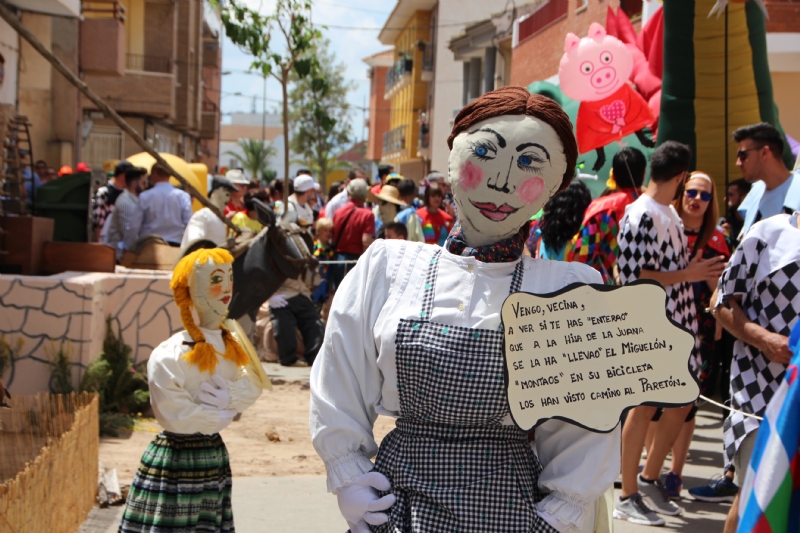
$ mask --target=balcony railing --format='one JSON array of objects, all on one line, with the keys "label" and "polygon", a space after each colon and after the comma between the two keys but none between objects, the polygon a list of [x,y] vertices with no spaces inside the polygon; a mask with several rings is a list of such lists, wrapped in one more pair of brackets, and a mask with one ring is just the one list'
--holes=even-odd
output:
[{"label": "balcony railing", "polygon": [[85,18],[113,18],[125,22],[127,13],[125,6],[116,0],[84,0],[82,7],[82,12]]},{"label": "balcony railing", "polygon": [[383,155],[389,154],[395,152],[405,149],[406,145],[406,130],[407,126],[403,125],[388,131],[383,135]]},{"label": "balcony railing", "polygon": [[173,61],[170,57],[136,54],[126,54],[126,70],[135,70],[149,72],[169,74],[173,73]]},{"label": "balcony railing", "polygon": [[402,80],[404,76],[411,76],[413,69],[413,59],[407,56],[403,56],[397,60],[393,66],[387,71],[385,88],[385,92],[390,93],[394,86]]},{"label": "balcony railing", "polygon": [[556,21],[567,16],[569,0],[549,0],[526,18],[518,23],[517,42],[521,42],[533,36],[548,27]]}]

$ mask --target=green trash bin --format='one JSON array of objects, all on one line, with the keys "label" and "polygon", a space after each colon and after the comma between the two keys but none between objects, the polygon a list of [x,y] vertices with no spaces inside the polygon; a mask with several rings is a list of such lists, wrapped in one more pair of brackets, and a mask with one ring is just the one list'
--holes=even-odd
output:
[{"label": "green trash bin", "polygon": [[91,173],[77,173],[57,178],[40,186],[37,191],[35,201],[35,208],[37,216],[55,219],[53,241],[68,242],[88,242],[87,229],[87,223],[91,208],[89,195],[91,179]]}]

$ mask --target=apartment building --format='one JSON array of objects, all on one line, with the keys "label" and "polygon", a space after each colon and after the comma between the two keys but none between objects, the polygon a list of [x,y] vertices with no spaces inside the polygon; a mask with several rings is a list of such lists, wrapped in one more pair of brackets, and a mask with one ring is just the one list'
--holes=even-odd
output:
[{"label": "apartment building", "polygon": [[386,92],[386,81],[389,69],[394,66],[394,50],[386,50],[362,59],[369,67],[367,75],[370,80],[369,112],[368,125],[368,140],[365,155],[366,161],[379,162],[383,156],[383,136],[390,128],[391,117],[390,108],[391,102],[385,101],[384,96]]},{"label": "apartment building", "polygon": [[415,180],[421,179],[431,170],[446,170],[449,151],[446,142],[455,114],[461,108],[464,68],[448,48],[451,37],[464,31],[465,27],[488,17],[498,8],[493,2],[466,2],[455,0],[399,0],[378,36],[380,43],[394,48],[394,60],[387,74],[384,98],[389,105],[390,128],[383,136],[381,161],[395,165],[396,170]]},{"label": "apartment building", "polygon": [[[204,162],[213,172],[218,165],[219,149],[219,107],[221,79],[221,60],[219,30],[212,27],[216,20],[202,0],[84,0],[80,36],[81,67],[87,84],[123,117],[159,151],[175,154],[190,162]],[[142,150],[84,97],[81,102],[84,139],[82,157],[91,165],[101,165],[107,160],[124,158]]]},{"label": "apartment building", "polygon": [[[218,20],[202,0],[7,0],[25,26],[158,150],[179,155],[188,161],[205,163],[212,171],[218,166],[219,144],[221,57]],[[36,51],[4,22],[0,22],[0,59],[4,72],[0,85],[0,104],[14,105],[20,115],[27,117],[30,127],[33,156],[56,168],[84,161],[96,166],[140,152],[140,148],[71,85]]]},{"label": "apartment building", "polygon": [[486,92],[511,84],[511,70],[513,49],[514,21],[531,13],[544,4],[547,0],[536,0],[538,1],[518,6],[507,3],[505,10],[481,21],[466,26],[463,32],[450,38],[449,47],[457,61],[462,63],[463,73],[461,106],[465,105]]}]

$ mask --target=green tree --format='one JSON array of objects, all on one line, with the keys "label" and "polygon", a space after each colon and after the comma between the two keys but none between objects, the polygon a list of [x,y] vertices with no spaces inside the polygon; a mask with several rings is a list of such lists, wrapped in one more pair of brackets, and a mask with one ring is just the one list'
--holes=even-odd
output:
[{"label": "green tree", "polygon": [[[316,41],[321,38],[321,32],[311,24],[312,0],[277,0],[274,11],[271,15],[263,16],[257,11],[244,6],[241,0],[209,0],[213,6],[218,7],[226,34],[236,45],[253,55],[253,62],[251,68],[259,70],[265,76],[273,76],[282,86],[283,128],[286,139],[284,150],[285,170],[289,170],[290,158],[288,95],[290,76],[294,73],[300,78],[311,77],[318,88],[323,89],[328,85],[324,77],[318,74],[318,64],[315,57],[308,53]],[[327,116],[326,110],[319,105],[314,110],[321,116]],[[288,198],[288,187],[283,187],[284,203]],[[277,44],[272,42],[273,35],[278,35]],[[329,122],[325,126],[333,127]]]},{"label": "green tree", "polygon": [[269,160],[277,154],[277,149],[269,142],[263,142],[257,139],[240,139],[237,144],[241,150],[241,154],[231,151],[226,151],[225,154],[235,158],[250,175],[254,179],[261,180],[263,172],[267,170]]},{"label": "green tree", "polygon": [[[355,83],[346,81],[345,75],[346,67],[345,63],[336,63],[335,55],[329,51],[330,43],[328,39],[321,39],[309,49],[308,55],[316,58],[317,69],[315,77],[294,77],[294,86],[289,94],[290,114],[290,122],[292,126],[291,149],[305,161],[321,183],[326,183],[326,176],[332,170],[346,166],[337,161],[335,154],[351,141],[352,129],[349,118],[350,106],[347,100],[348,92],[355,89]],[[319,78],[324,79],[327,83],[318,83]],[[324,114],[318,111],[324,109]]]},{"label": "green tree", "polygon": [[[323,176],[327,176],[328,173],[334,170],[351,168],[353,166],[348,162],[340,161],[336,158],[342,153],[338,152],[334,154],[328,154],[328,155],[322,165],[317,160],[309,158],[296,158],[291,161],[292,164],[301,165],[312,173],[312,175],[320,177],[319,182],[323,185],[325,184],[325,180]],[[325,170],[323,175],[323,166]]]}]

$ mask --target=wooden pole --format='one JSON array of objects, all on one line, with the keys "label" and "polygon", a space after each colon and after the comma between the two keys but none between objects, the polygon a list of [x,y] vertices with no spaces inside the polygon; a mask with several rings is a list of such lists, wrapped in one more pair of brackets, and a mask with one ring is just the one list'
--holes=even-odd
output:
[{"label": "wooden pole", "polygon": [[126,133],[148,154],[155,158],[156,162],[164,166],[183,186],[187,193],[199,201],[203,206],[208,208],[230,228],[238,235],[242,232],[184,178],[173,169],[150,145],[147,141],[81,80],[59,59],[43,46],[41,42],[27,29],[20,22],[6,6],[2,0],[0,0],[0,16],[23,38],[46,59],[59,72],[73,85]]}]

